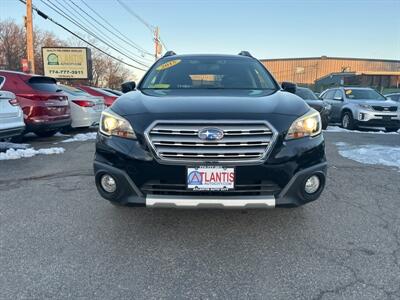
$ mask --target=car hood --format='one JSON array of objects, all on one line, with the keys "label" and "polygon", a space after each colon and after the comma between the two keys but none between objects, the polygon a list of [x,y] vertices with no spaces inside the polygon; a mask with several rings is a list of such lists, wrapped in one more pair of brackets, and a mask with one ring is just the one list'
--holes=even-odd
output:
[{"label": "car hood", "polygon": [[112,105],[111,110],[124,117],[132,124],[134,129],[140,136],[151,123],[158,120],[238,120],[239,125],[241,120],[248,120],[267,121],[271,124],[280,132],[285,132],[297,118],[309,111],[309,107],[302,99],[295,95],[283,91],[237,90],[147,90],[143,91],[136,91],[128,93],[122,96]]},{"label": "car hood", "polygon": [[171,90],[147,90],[143,91],[136,91],[128,93],[120,97],[112,106],[112,110],[120,115],[125,116],[139,114],[177,114],[181,113],[198,114],[207,114],[209,115],[220,114],[252,114],[269,113],[298,116],[302,115],[308,111],[307,105],[298,97],[287,92],[279,91],[241,90]]},{"label": "car hood", "polygon": [[357,99],[359,100],[350,100],[350,103],[359,104],[364,104],[374,106],[397,106],[398,104],[399,103],[392,100],[372,100],[364,99],[366,100],[361,99]]}]

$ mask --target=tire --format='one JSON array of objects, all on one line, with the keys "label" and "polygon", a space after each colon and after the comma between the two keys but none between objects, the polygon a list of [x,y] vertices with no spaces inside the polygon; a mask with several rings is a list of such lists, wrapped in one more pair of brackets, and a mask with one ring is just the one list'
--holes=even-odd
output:
[{"label": "tire", "polygon": [[45,131],[35,132],[36,135],[40,137],[50,137],[54,135],[59,131],[57,130],[52,130],[50,131]]},{"label": "tire", "polygon": [[21,135],[15,136],[11,138],[11,142],[16,143],[22,143],[23,141],[24,136],[22,133]]},{"label": "tire", "polygon": [[344,129],[352,130],[356,128],[356,126],[351,112],[347,111],[343,113],[341,119],[341,127],[346,128]]},{"label": "tire", "polygon": [[70,126],[68,126],[63,128],[59,131],[63,134],[69,133],[74,129]]},{"label": "tire", "polygon": [[113,201],[109,201],[110,204],[116,207],[124,207],[127,205],[119,202]]},{"label": "tire", "polygon": [[327,119],[328,118],[323,118],[322,121],[322,129],[325,130],[327,129],[329,123]]},{"label": "tire", "polygon": [[386,128],[386,132],[397,132],[400,128],[400,127],[386,127],[385,130]]}]

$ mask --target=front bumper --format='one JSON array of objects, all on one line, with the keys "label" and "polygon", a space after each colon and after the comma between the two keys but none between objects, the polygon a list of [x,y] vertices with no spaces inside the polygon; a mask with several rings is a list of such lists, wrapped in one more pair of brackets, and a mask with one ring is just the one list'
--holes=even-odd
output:
[{"label": "front bumper", "polygon": [[399,112],[395,111],[394,112],[390,111],[376,111],[364,109],[359,109],[354,113],[356,114],[354,117],[357,122],[359,126],[374,126],[395,127],[400,126],[400,117]]},{"label": "front bumper", "polygon": [[[326,181],[327,164],[325,159],[324,140],[322,135],[316,137],[280,143],[274,148],[267,161],[261,164],[235,166],[236,170],[236,190],[231,192],[212,192],[188,193],[184,186],[186,182],[186,166],[161,164],[154,159],[147,147],[139,142],[113,137],[108,137],[98,134],[94,169],[97,189],[103,198],[114,202],[136,206],[159,207],[214,208],[270,208],[278,206],[298,206],[316,200],[322,192]],[[103,174],[110,174],[117,181],[117,191],[111,194],[104,191],[99,183]],[[317,192],[311,195],[304,193],[305,181],[312,175],[317,175],[321,182],[321,187]],[[248,190],[256,185],[256,189]]]},{"label": "front bumper", "polygon": [[[325,185],[327,169],[327,163],[323,162],[303,170],[297,172],[278,194],[246,196],[218,196],[218,192],[213,196],[202,196],[160,195],[144,194],[141,189],[137,186],[128,173],[122,170],[100,162],[95,161],[94,165],[96,185],[99,192],[105,199],[123,204],[130,204],[134,206],[161,207],[194,208],[273,208],[279,206],[284,207],[299,206],[317,199],[322,192]],[[118,186],[118,190],[117,194],[110,195],[103,190],[100,185],[100,179],[103,174],[110,174],[115,178]],[[312,175],[318,175],[322,182],[320,190],[312,196],[306,195],[303,191],[306,179]]]}]

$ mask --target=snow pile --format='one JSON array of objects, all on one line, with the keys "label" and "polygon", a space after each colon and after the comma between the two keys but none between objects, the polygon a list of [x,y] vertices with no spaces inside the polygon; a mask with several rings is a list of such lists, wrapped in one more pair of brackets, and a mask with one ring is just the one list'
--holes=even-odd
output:
[{"label": "snow pile", "polygon": [[62,141],[63,142],[72,142],[81,141],[79,142],[90,140],[95,140],[97,135],[97,132],[90,132],[88,133],[83,133],[77,134],[70,138]]},{"label": "snow pile", "polygon": [[32,157],[39,154],[47,155],[56,154],[60,154],[65,152],[65,148],[56,147],[52,147],[54,148],[45,148],[37,150],[33,148],[23,149],[15,149],[11,148],[5,152],[0,152],[0,160],[9,160]]},{"label": "snow pile", "polygon": [[27,144],[21,144],[9,142],[0,142],[0,151],[4,151],[10,149],[10,148],[17,149],[26,149],[31,145]]},{"label": "snow pile", "polygon": [[[363,133],[382,134],[398,134],[395,132],[387,132],[380,128],[374,131],[369,131],[351,130],[345,129],[338,126],[328,126],[326,130],[323,131],[328,132],[339,132],[358,133]],[[400,133],[400,130],[397,132]],[[380,131],[377,131],[378,130]]]},{"label": "snow pile", "polygon": [[348,143],[340,142],[335,144],[337,145],[339,150],[339,154],[346,158],[362,163],[367,164],[377,164],[387,166],[400,168],[400,147],[376,145],[371,145],[353,146],[346,144]]}]

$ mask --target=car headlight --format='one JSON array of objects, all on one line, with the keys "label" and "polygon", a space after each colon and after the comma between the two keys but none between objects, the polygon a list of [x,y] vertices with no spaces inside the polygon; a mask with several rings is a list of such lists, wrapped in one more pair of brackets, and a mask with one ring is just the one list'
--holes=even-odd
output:
[{"label": "car headlight", "polygon": [[103,134],[109,136],[115,136],[132,139],[136,139],[136,136],[131,125],[127,120],[115,113],[110,110],[102,111],[100,122],[99,131]]},{"label": "car headlight", "polygon": [[369,110],[372,110],[372,107],[370,105],[364,104],[358,104],[359,107]]},{"label": "car headlight", "polygon": [[310,137],[315,136],[321,133],[321,118],[319,113],[316,110],[312,109],[304,115],[293,122],[288,131],[286,136],[286,140],[296,139],[305,137],[309,136]]}]

